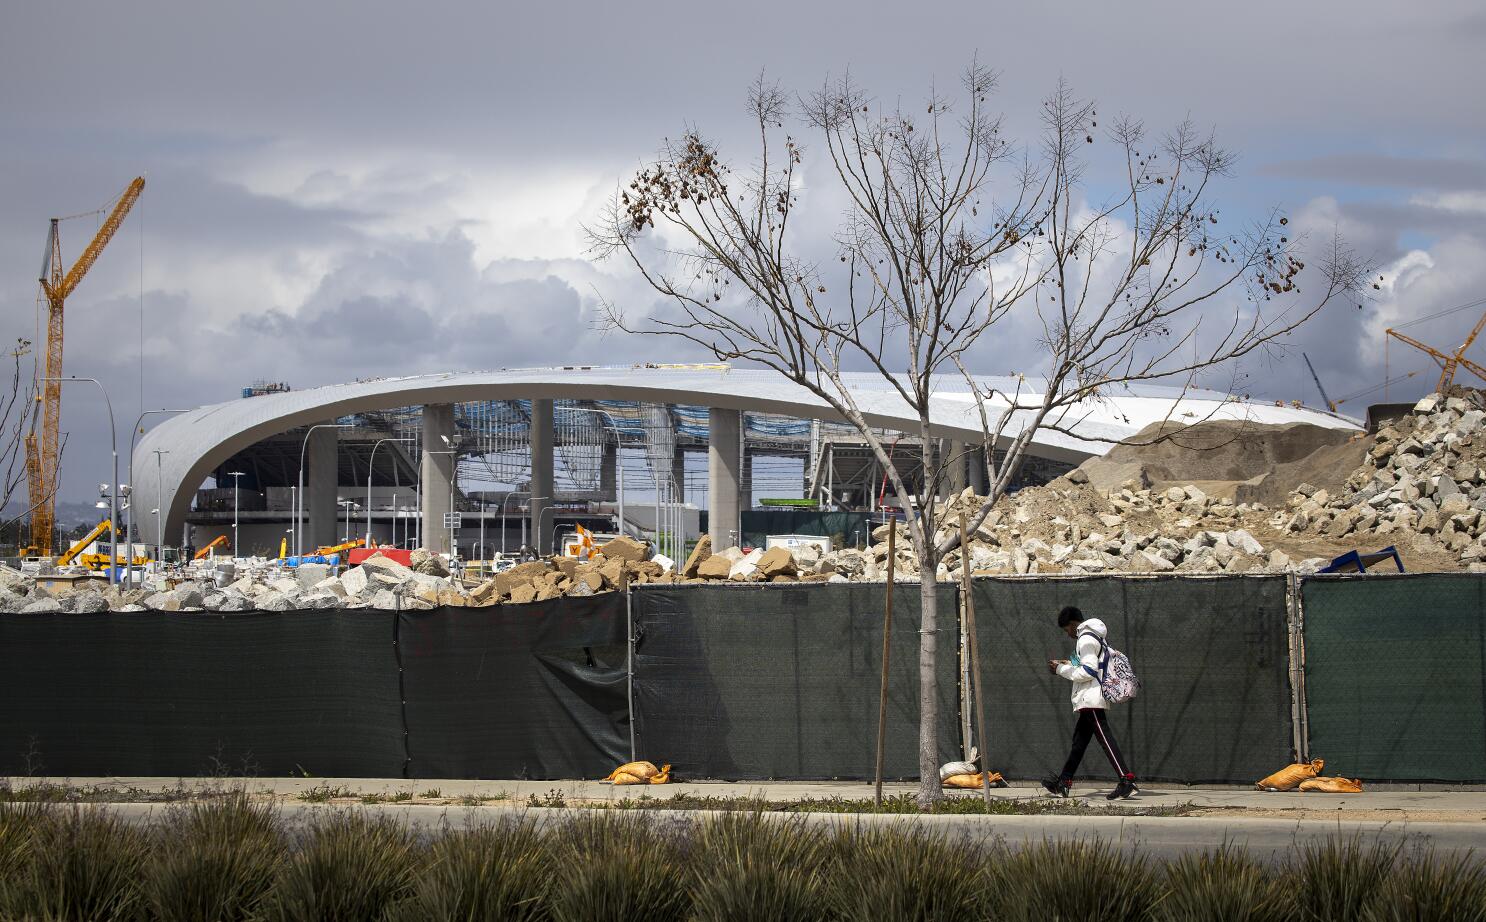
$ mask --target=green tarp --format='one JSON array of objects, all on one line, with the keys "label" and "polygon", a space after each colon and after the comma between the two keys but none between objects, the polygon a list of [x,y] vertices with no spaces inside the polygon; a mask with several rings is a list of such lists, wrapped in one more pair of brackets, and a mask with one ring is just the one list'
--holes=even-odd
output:
[{"label": "green tarp", "polygon": [[1307,578],[1302,585],[1310,755],[1326,759],[1326,774],[1378,781],[1486,782],[1486,578],[1467,574],[1415,574],[1382,576]]}]

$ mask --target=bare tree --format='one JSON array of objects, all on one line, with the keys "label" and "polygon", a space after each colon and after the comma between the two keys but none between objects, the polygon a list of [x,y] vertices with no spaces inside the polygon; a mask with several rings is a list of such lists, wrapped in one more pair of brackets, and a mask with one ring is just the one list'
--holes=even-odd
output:
[{"label": "bare tree", "polygon": [[[934,501],[951,465],[964,461],[929,451],[938,434],[931,421],[935,390],[961,380],[976,397],[990,497],[966,524],[972,533],[1012,485],[1035,434],[1050,429],[1082,438],[1077,423],[1094,402],[1138,382],[1193,382],[1197,375],[1275,343],[1330,301],[1356,288],[1368,271],[1337,242],[1314,272],[1320,291],[1302,301],[1299,281],[1305,267],[1279,213],[1240,233],[1222,233],[1207,195],[1231,165],[1231,157],[1186,124],[1155,140],[1133,119],[1117,120],[1107,134],[1124,159],[1118,192],[1101,205],[1090,202],[1084,154],[1099,132],[1096,109],[1061,84],[1043,103],[1040,146],[1019,151],[987,106],[997,77],[976,64],[965,70],[957,103],[934,92],[919,108],[879,107],[846,78],[796,101],[760,78],[751,88],[748,105],[759,137],[755,164],[736,175],[715,146],[694,130],[664,145],[659,160],[641,169],[590,231],[596,256],[625,255],[668,306],[634,322],[610,304],[608,321],[620,329],[680,337],[723,359],[767,366],[816,395],[855,428],[885,469],[900,508],[916,511],[907,524],[920,579],[920,804],[938,798],[936,572],[960,538]],[[925,451],[925,477],[915,486],[903,479],[842,374],[850,367],[875,370],[915,416]],[[845,212],[833,241],[796,240],[806,150],[785,125],[791,121],[820,138],[829,167],[810,176],[843,196]],[[971,373],[979,354],[999,336],[1009,342],[1033,328],[1036,341],[1018,343],[1030,366],[1009,391]]]},{"label": "bare tree", "polygon": [[27,479],[25,438],[39,417],[39,394],[33,369],[29,368],[32,342],[19,337],[9,354],[12,360],[12,376],[10,389],[0,393],[0,431],[4,440],[0,445],[0,533],[16,536],[17,544],[22,541],[16,526],[28,517],[32,507],[12,508],[11,504]]}]

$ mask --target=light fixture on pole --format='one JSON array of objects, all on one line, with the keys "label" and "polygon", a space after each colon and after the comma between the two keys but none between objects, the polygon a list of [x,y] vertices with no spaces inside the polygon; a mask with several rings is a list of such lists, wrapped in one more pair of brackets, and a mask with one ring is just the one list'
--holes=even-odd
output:
[{"label": "light fixture on pole", "polygon": [[350,536],[351,514],[353,509],[358,509],[361,507],[352,500],[339,500],[338,503],[342,508],[345,514],[345,531],[344,542],[350,543]]}]

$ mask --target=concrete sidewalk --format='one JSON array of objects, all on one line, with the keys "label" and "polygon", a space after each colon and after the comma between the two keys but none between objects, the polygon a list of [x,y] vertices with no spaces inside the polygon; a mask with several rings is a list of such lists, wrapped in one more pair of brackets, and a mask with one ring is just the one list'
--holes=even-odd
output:
[{"label": "concrete sidewalk", "polygon": [[[695,782],[650,786],[614,786],[598,781],[428,780],[344,778],[200,778],[100,777],[92,778],[7,778],[13,789],[41,783],[109,791],[121,802],[152,799],[142,793],[243,786],[252,793],[296,803],[325,798],[331,803],[353,803],[370,794],[387,800],[398,794],[411,795],[403,804],[456,807],[477,799],[487,806],[525,807],[531,799],[571,805],[602,804],[643,797],[661,801],[680,796],[691,798],[745,798],[773,802],[838,799],[871,800],[874,787],[860,782]],[[1388,790],[1352,795],[1259,792],[1251,788],[1148,785],[1134,799],[1112,802],[1103,799],[1109,785],[1076,786],[1074,799],[1089,805],[1141,813],[1157,809],[1182,809],[1177,821],[1195,817],[1428,823],[1474,823],[1486,831],[1486,790]],[[1039,787],[1019,785],[990,792],[998,800],[1046,799]],[[884,795],[912,795],[918,787],[911,783],[884,784]],[[950,796],[979,797],[979,791],[960,791]]]}]

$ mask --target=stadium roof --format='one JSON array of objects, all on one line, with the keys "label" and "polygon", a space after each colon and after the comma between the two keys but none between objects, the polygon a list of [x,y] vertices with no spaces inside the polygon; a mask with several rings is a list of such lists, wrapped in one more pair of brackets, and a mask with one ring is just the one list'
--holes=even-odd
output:
[{"label": "stadium roof", "polygon": [[[841,419],[822,399],[771,371],[712,365],[687,366],[573,367],[448,373],[362,381],[266,395],[206,406],[166,419],[141,438],[133,454],[138,475],[134,500],[139,508],[167,510],[166,533],[178,533],[196,489],[224,460],[263,439],[299,427],[357,413],[419,405],[514,399],[618,400],[703,406],[835,421]],[[1074,463],[1105,452],[1110,445],[1166,418],[1188,423],[1213,418],[1273,424],[1303,422],[1333,428],[1356,428],[1351,421],[1313,410],[1240,400],[1219,392],[1140,384],[1080,406],[1062,418],[1066,433],[1044,429],[1033,439],[1033,454]],[[917,434],[918,422],[907,405],[879,374],[850,372],[842,377],[871,425]],[[946,376],[934,399],[931,413],[932,437],[973,441],[980,440],[979,411],[963,380]],[[1035,395],[1037,383],[1008,377],[984,377],[980,384]],[[145,475],[156,449],[161,449],[159,477]],[[1017,418],[1007,427],[1006,438],[1013,437],[1028,420]]]}]

